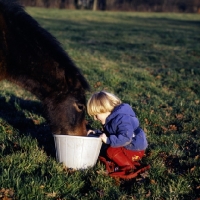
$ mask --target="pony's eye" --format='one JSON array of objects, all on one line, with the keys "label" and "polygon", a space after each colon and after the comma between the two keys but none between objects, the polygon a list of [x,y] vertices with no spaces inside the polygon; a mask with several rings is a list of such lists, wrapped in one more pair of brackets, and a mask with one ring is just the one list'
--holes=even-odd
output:
[{"label": "pony's eye", "polygon": [[78,108],[81,110],[83,110],[85,106],[82,104],[78,104]]},{"label": "pony's eye", "polygon": [[85,108],[86,107],[82,104],[77,104],[75,103],[74,105],[77,111],[80,112],[84,110]]}]

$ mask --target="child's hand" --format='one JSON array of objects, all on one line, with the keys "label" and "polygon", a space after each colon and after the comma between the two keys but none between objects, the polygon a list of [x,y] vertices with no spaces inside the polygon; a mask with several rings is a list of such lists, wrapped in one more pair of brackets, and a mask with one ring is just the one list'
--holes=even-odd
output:
[{"label": "child's hand", "polygon": [[107,140],[107,137],[105,133],[104,133],[100,135],[100,137],[105,144]]},{"label": "child's hand", "polygon": [[95,134],[94,130],[88,130],[87,135],[91,134]]}]

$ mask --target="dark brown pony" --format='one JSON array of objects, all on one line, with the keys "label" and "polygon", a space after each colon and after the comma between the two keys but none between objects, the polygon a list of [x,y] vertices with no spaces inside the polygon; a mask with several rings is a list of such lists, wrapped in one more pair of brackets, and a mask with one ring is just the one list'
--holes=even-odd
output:
[{"label": "dark brown pony", "polygon": [[39,98],[43,104],[46,118],[50,125],[53,134],[86,135],[85,114],[85,109],[86,101],[84,92],[90,88],[86,80],[64,50],[62,48],[59,42],[48,32],[44,29],[29,15],[24,11],[23,7],[18,4],[16,0],[0,0],[0,80],[6,79],[24,88]]}]

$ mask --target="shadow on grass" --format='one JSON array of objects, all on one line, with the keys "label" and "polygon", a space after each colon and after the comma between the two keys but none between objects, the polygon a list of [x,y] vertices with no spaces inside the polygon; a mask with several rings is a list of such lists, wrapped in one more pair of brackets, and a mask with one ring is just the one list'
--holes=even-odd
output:
[{"label": "shadow on grass", "polygon": [[[44,149],[48,156],[49,155],[53,157],[55,157],[55,151],[54,140],[48,124],[44,123],[39,123],[37,124],[33,119],[29,118],[26,117],[25,112],[26,111],[35,114],[39,116],[43,114],[42,111],[42,105],[38,102],[33,101],[29,100],[24,100],[20,98],[13,95],[10,96],[10,100],[8,101],[7,102],[5,97],[0,95],[0,118],[4,119],[5,121],[15,129],[17,129],[19,134],[22,135],[29,135],[33,138],[37,140],[39,147]],[[17,109],[17,106],[21,107],[19,108],[21,109]]]}]

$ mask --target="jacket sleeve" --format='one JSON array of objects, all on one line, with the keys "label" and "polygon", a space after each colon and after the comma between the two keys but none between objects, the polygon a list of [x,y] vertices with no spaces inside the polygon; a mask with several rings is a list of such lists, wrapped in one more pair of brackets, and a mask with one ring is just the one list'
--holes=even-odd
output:
[{"label": "jacket sleeve", "polygon": [[139,125],[139,121],[137,117],[133,117],[129,115],[118,115],[112,122],[111,128],[112,132],[113,133],[108,133],[111,135],[107,138],[107,142],[106,143],[113,147],[119,147],[128,145],[132,140],[132,137],[134,137],[134,130],[136,130],[137,129]]},{"label": "jacket sleeve", "polygon": [[94,132],[95,134],[100,136],[102,133],[102,131],[98,129],[96,130],[94,130]]}]

